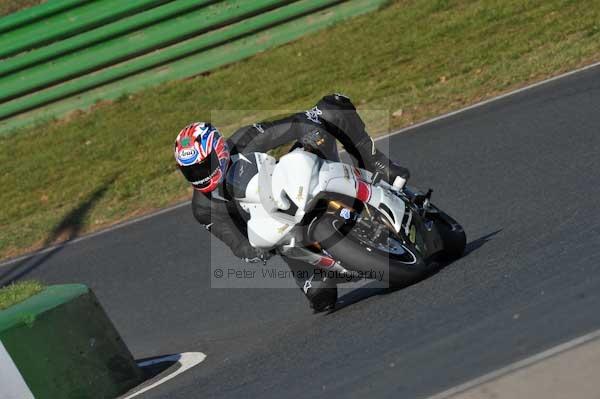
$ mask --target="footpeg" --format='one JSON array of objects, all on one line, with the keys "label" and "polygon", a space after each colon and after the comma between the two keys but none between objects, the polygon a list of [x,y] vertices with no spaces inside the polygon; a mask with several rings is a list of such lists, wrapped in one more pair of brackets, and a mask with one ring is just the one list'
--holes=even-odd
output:
[{"label": "footpeg", "polygon": [[423,203],[422,207],[426,209],[429,207],[430,203],[431,196],[433,192],[432,188],[427,190],[429,191],[425,194]]}]

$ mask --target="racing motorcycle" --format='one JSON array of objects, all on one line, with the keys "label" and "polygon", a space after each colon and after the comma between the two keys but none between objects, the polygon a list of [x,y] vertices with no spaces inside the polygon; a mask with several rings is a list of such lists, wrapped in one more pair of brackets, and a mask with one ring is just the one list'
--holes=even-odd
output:
[{"label": "racing motorcycle", "polygon": [[465,249],[466,237],[464,230],[455,220],[431,203],[431,190],[425,193],[412,189],[397,181],[390,185],[368,171],[345,163],[325,160],[306,148],[297,148],[278,159],[264,153],[239,154],[234,156],[227,177],[227,190],[249,216],[247,227],[249,242],[255,247],[275,251],[286,257],[297,259],[342,276],[381,276],[391,287],[400,287],[412,284],[424,278],[445,261],[451,261],[461,257]]}]

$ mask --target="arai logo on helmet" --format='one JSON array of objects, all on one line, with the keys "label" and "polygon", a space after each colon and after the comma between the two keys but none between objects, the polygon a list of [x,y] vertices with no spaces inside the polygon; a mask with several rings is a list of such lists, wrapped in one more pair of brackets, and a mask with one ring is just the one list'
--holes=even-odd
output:
[{"label": "arai logo on helmet", "polygon": [[188,165],[193,164],[196,160],[198,156],[198,152],[195,148],[191,147],[187,147],[189,148],[184,148],[179,151],[178,154],[178,159],[180,163],[184,165]]}]

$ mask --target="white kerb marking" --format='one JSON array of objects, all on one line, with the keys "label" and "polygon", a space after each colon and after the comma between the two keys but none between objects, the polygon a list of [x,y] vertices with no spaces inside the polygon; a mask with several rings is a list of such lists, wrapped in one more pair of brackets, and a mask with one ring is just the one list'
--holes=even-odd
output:
[{"label": "white kerb marking", "polygon": [[34,399],[33,395],[13,361],[9,354],[6,350],[1,341],[0,342],[0,397],[3,399]]},{"label": "white kerb marking", "polygon": [[138,367],[145,367],[165,362],[175,362],[179,363],[180,367],[172,373],[164,377],[152,384],[121,399],[129,399],[142,394],[170,380],[197,365],[206,359],[206,354],[199,352],[187,352],[179,354],[167,356],[138,363]]}]

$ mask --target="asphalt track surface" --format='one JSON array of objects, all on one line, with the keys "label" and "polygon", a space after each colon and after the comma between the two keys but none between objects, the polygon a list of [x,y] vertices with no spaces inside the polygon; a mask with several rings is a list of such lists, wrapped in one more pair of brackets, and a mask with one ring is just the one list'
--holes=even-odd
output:
[{"label": "asphalt track surface", "polygon": [[[82,282],[91,286],[137,358],[191,351],[205,352],[208,358],[198,366],[144,396],[150,398],[251,397],[275,398],[316,397],[374,397],[419,398],[434,394],[600,327],[600,68],[596,67],[379,141],[378,146],[386,148],[413,171],[413,185],[434,188],[434,202],[463,223],[468,235],[468,255],[417,285],[394,292],[372,289],[345,291],[338,311],[313,316],[300,292],[292,289],[211,289],[205,231],[193,220],[189,207],[183,207],[21,262],[19,270],[29,270],[22,278],[36,278],[48,283]],[[232,266],[244,266],[225,249],[212,254],[213,261]],[[0,267],[4,279],[16,274],[14,263]]]}]

